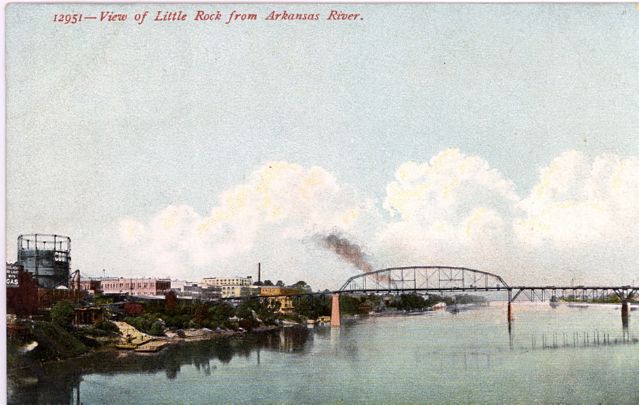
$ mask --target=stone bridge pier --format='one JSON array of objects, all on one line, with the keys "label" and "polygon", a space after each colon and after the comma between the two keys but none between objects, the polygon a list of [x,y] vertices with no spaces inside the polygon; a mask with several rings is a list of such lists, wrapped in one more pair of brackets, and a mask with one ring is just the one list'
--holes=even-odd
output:
[{"label": "stone bridge pier", "polygon": [[339,300],[340,295],[336,293],[332,295],[331,314],[331,327],[340,327],[341,325],[341,318]]},{"label": "stone bridge pier", "polygon": [[615,290],[615,292],[620,299],[621,303],[621,310],[622,324],[624,328],[628,328],[629,324],[629,318],[630,314],[629,307],[629,303],[633,298],[636,292],[635,288],[627,292],[624,288],[623,290]]}]

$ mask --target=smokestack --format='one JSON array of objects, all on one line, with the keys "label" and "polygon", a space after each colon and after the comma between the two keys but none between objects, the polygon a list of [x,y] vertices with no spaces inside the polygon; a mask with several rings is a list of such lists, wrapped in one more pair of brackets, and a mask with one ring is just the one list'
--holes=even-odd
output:
[{"label": "smokestack", "polygon": [[260,282],[261,284],[261,264],[262,263],[258,262],[258,274],[257,278],[258,284],[258,286]]}]

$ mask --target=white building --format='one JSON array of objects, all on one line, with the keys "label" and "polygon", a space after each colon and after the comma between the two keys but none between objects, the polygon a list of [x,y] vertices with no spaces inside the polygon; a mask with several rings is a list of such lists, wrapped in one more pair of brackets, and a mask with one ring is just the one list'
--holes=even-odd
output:
[{"label": "white building", "polygon": [[221,286],[222,292],[222,298],[246,297],[253,295],[253,288],[246,286]]},{"label": "white building", "polygon": [[211,277],[203,278],[200,284],[200,288],[220,288],[222,298],[244,297],[254,295],[256,295],[256,289],[252,287],[253,281],[251,276],[246,277]]},{"label": "white building", "polygon": [[200,286],[204,288],[214,286],[250,286],[253,284],[252,277],[248,276],[249,277],[213,277],[203,278]]},{"label": "white building", "polygon": [[220,286],[214,286],[202,287],[196,282],[192,282],[181,280],[171,280],[171,289],[176,292],[177,296],[182,298],[187,297],[197,298],[207,300],[218,299],[222,297],[222,291]]}]

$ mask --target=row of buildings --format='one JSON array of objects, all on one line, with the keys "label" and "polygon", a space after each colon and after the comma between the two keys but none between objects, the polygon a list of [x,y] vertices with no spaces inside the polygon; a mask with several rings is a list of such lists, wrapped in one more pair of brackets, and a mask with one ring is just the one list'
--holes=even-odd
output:
[{"label": "row of buildings", "polygon": [[265,295],[273,296],[297,294],[301,291],[296,288],[277,286],[262,286],[254,285],[252,277],[210,277],[204,278],[199,282],[193,282],[178,280],[151,278],[136,278],[112,277],[80,279],[80,290],[95,294],[127,294],[133,296],[156,296],[163,295],[171,290],[181,297],[206,298],[236,298]]},{"label": "row of buildings", "polygon": [[93,294],[126,294],[132,296],[162,296],[170,291],[174,291],[179,298],[210,300],[248,297],[252,296],[269,297],[279,302],[281,312],[286,313],[293,310],[293,302],[291,297],[302,292],[299,288],[276,286],[262,286],[254,285],[251,276],[247,277],[236,277],[230,278],[216,277],[204,278],[200,283],[178,280],[147,278],[112,278],[88,279],[80,280],[80,290]]},{"label": "row of buildings", "polygon": [[[303,292],[298,288],[279,286],[262,286],[260,282],[254,283],[252,277],[207,277],[198,282],[153,278],[112,277],[90,278],[81,277],[80,270],[71,271],[71,239],[67,236],[55,234],[22,234],[17,238],[17,257],[15,262],[6,264],[6,282],[8,302],[16,302],[16,306],[21,306],[24,301],[31,298],[41,304],[51,303],[57,300],[66,299],[77,301],[84,293],[112,295],[125,295],[141,297],[163,297],[168,291],[174,291],[178,297],[208,300],[256,296],[271,297],[279,302],[284,311],[292,307],[290,296]],[[262,271],[258,262],[258,282]]]},{"label": "row of buildings", "polygon": [[146,278],[105,277],[101,278],[80,279],[80,289],[89,293],[110,294],[127,294],[133,296],[156,296],[163,295],[172,289],[178,296],[198,298],[225,298],[244,297],[254,295],[259,295],[258,287],[252,285],[252,277],[216,278],[206,278],[199,282],[192,282],[181,280]]},{"label": "row of buildings", "polygon": [[[12,264],[7,263],[7,286],[11,288],[17,286],[17,275],[20,270],[31,274],[39,288],[51,290],[58,289],[78,289],[78,281],[80,290],[110,294],[145,295],[149,296],[162,295],[171,289],[184,296],[210,295],[214,299],[216,295],[222,298],[242,297],[260,294],[253,284],[252,277],[210,277],[202,279],[199,283],[174,280],[150,278],[101,278],[81,279],[79,271],[71,272],[71,239],[67,236],[55,234],[22,234],[17,238],[17,255],[16,262]],[[260,268],[258,263],[258,280],[260,277]]]},{"label": "row of buildings", "polygon": [[95,294],[125,294],[139,296],[148,296],[163,295],[171,289],[171,280],[166,279],[144,278],[105,277],[105,278],[80,279],[80,290]]}]

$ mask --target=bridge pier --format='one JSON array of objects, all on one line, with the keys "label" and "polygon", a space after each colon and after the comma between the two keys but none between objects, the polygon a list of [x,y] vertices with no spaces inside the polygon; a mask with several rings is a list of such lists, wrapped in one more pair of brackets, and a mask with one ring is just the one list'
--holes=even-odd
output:
[{"label": "bridge pier", "polygon": [[510,325],[513,320],[512,303],[512,291],[510,288],[508,291],[508,300],[507,315],[507,319],[510,329]]},{"label": "bridge pier", "polygon": [[340,327],[341,325],[341,318],[339,302],[339,294],[333,294],[332,296],[331,313],[331,327]]},{"label": "bridge pier", "polygon": [[624,328],[628,328],[629,322],[629,310],[628,301],[623,299],[622,303],[621,312],[622,320],[622,324]]}]

